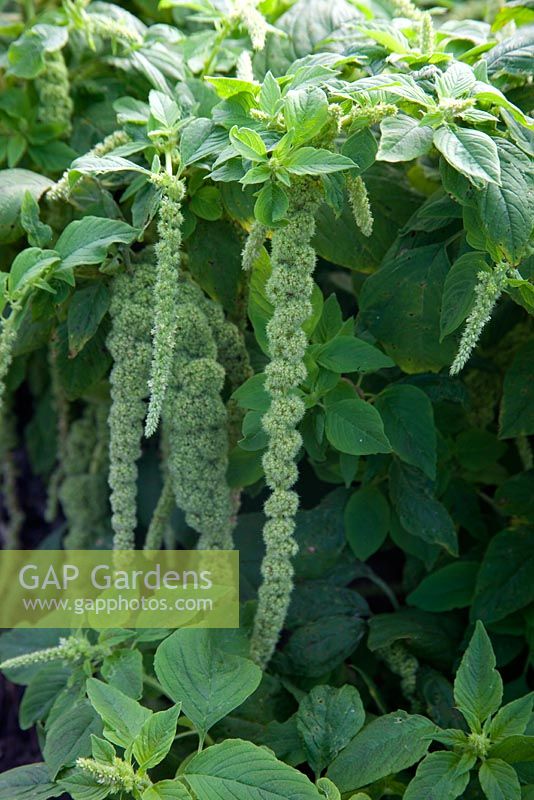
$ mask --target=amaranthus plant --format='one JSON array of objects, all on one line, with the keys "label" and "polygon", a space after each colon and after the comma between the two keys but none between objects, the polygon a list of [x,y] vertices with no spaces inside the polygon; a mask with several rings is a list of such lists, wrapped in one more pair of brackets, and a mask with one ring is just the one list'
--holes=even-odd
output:
[{"label": "amaranthus plant", "polygon": [[[534,507],[532,382],[534,289],[533,10],[528,0],[495,3],[393,0],[170,0],[116,3],[27,0],[1,9],[0,176],[1,317],[0,324],[1,539],[3,548],[239,550],[241,630],[15,629],[0,636],[0,664],[8,679],[25,687],[18,714],[21,729],[37,728],[43,763],[28,765],[1,741],[0,799],[145,800],[380,800],[389,796],[413,800],[534,800],[532,695]],[[12,732],[16,694],[9,694],[5,728]]]}]

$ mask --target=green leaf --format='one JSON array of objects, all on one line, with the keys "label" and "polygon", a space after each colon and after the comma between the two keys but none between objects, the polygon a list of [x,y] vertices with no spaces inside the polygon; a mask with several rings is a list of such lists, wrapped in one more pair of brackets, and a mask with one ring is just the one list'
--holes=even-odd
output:
[{"label": "green leaf", "polygon": [[534,434],[534,383],[531,379],[534,367],[534,339],[522,346],[517,352],[505,375],[503,394],[499,420],[499,437],[503,439]]},{"label": "green leaf", "polygon": [[137,650],[120,649],[114,651],[104,659],[101,669],[102,674],[107,683],[119,689],[125,694],[134,699],[141,699],[143,692],[143,661],[141,652]]},{"label": "green leaf", "polygon": [[494,140],[486,134],[477,130],[445,125],[436,130],[434,137],[434,144],[451,166],[470,179],[479,182],[501,184],[501,172],[498,151]]},{"label": "green leaf", "polygon": [[451,98],[456,99],[464,96],[470,93],[475,86],[476,82],[476,78],[472,68],[466,64],[459,62],[455,62],[445,72],[436,79],[436,90],[440,98]]},{"label": "green leaf", "polygon": [[276,183],[269,181],[261,190],[258,195],[254,210],[255,218],[264,225],[270,228],[275,227],[285,219],[289,206],[289,199],[286,192]]},{"label": "green leaf", "polygon": [[36,722],[45,720],[57,696],[65,687],[70,676],[70,671],[61,663],[53,663],[43,667],[31,680],[25,692],[19,708],[19,723],[22,730],[29,730]]},{"label": "green leaf", "polygon": [[39,248],[28,248],[17,255],[12,263],[8,281],[8,290],[11,295],[18,294],[33,283],[34,284],[48,272],[50,268],[58,264],[61,259],[59,253],[54,250],[42,250]]},{"label": "green leaf", "polygon": [[344,400],[328,405],[326,412],[326,434],[329,441],[340,452],[355,455],[364,455],[391,452],[391,446],[384,432],[382,420],[379,414],[375,408],[361,399],[356,398]]},{"label": "green leaf", "polygon": [[442,298],[440,324],[440,341],[455,331],[465,320],[472,309],[475,298],[475,287],[477,286],[479,273],[488,271],[488,266],[482,253],[472,252],[463,255],[454,262],[445,279]]},{"label": "green leaf", "polygon": [[29,244],[32,246],[44,248],[49,244],[52,237],[52,229],[49,225],[45,224],[40,221],[40,211],[38,203],[30,191],[26,191],[21,206],[20,221],[27,235]]},{"label": "green leaf", "polygon": [[283,112],[286,125],[288,131],[294,131],[295,135],[293,140],[296,145],[311,140],[320,133],[328,121],[329,117],[327,96],[322,89],[314,87],[309,90],[302,88],[289,91],[284,99]]},{"label": "green leaf", "polygon": [[494,745],[511,736],[520,735],[524,734],[531,718],[534,700],[534,694],[530,693],[509,703],[501,708],[492,720],[488,732],[489,737]]},{"label": "green leaf", "polygon": [[0,774],[0,800],[46,800],[58,797],[63,793],[63,789],[51,782],[48,770],[44,763],[37,763],[15,768]]},{"label": "green leaf", "polygon": [[204,158],[207,153],[210,149],[211,135],[214,129],[213,122],[205,118],[192,119],[181,131],[180,142],[180,150],[181,162],[183,166],[188,166]]},{"label": "green leaf", "polygon": [[140,768],[148,770],[158,765],[168,754],[172,746],[176,733],[177,722],[181,711],[181,702],[168,710],[155,713],[145,721],[133,744],[132,752]]},{"label": "green leaf", "polygon": [[277,760],[271,751],[256,746],[251,743],[237,739],[214,745],[197,755],[185,765],[182,774],[195,794],[200,797],[219,797],[228,800],[274,800],[321,800],[318,791],[304,774]]},{"label": "green leaf", "polygon": [[496,661],[491,642],[482,623],[478,621],[476,625],[475,631],[463,657],[457,672],[454,684],[454,695],[456,704],[466,719],[471,729],[476,732],[480,732],[482,724],[491,714],[495,713],[501,704],[503,691],[502,679],[495,668]]},{"label": "green leaf", "polygon": [[82,265],[100,264],[105,258],[110,247],[114,244],[130,244],[139,236],[139,231],[122,221],[99,217],[87,216],[80,220],[72,222],[67,226],[60,236],[56,244],[56,248],[62,259],[62,270]]},{"label": "green leaf", "polygon": [[71,168],[76,172],[99,175],[97,174],[102,174],[129,171],[137,172],[144,175],[150,175],[150,171],[136,163],[119,156],[108,155],[100,157],[98,156],[87,155],[79,158],[74,161]]},{"label": "green leaf", "polygon": [[[316,781],[316,785],[322,796],[323,796],[328,800],[341,800],[341,795],[334,783],[327,778],[321,778]],[[368,796],[360,795],[360,799],[369,800]],[[350,799],[354,800],[354,794]]]},{"label": "green leaf", "polygon": [[359,692],[352,686],[346,685],[339,689],[326,686],[317,686],[301,701],[297,714],[297,727],[306,749],[309,763],[317,777],[359,731],[364,723],[365,714]]},{"label": "green leaf", "polygon": [[426,756],[419,766],[416,775],[409,784],[404,795],[404,800],[454,800],[462,795],[470,780],[469,767],[474,765],[475,758],[471,764],[465,763],[459,754],[450,752],[435,752]]},{"label": "green leaf", "polygon": [[108,685],[97,679],[91,678],[87,682],[87,693],[93,706],[105,724],[104,735],[111,742],[125,748],[129,748],[139,734],[145,722],[152,716],[152,712],[114,687]]},{"label": "green leaf", "polygon": [[22,36],[10,45],[8,50],[9,72],[19,78],[33,79],[43,72],[46,65],[45,54],[62,49],[68,43],[68,28],[48,24],[38,23],[24,32]]},{"label": "green leaf", "polygon": [[432,480],[436,478],[437,448],[437,441],[432,404],[425,392],[415,386],[396,384],[385,389],[376,399],[375,406],[382,418],[385,432],[395,453],[405,462],[419,468]]},{"label": "green leaf", "polygon": [[410,161],[428,153],[432,145],[433,139],[433,129],[421,124],[410,116],[402,114],[396,116],[388,117],[381,122],[381,138],[376,160],[392,162]]},{"label": "green leaf", "polygon": [[73,800],[103,800],[108,797],[111,793],[110,787],[99,784],[97,778],[78,769],[74,769],[65,773],[58,782],[62,789],[62,791],[66,791]]},{"label": "green leaf", "polygon": [[67,319],[69,350],[72,355],[77,355],[95,334],[102,320],[109,308],[111,298],[109,290],[105,283],[99,282],[74,293],[69,308]]},{"label": "green leaf", "polygon": [[518,265],[524,256],[533,230],[534,221],[534,166],[531,159],[512,143],[499,138],[497,146],[501,167],[502,185],[489,184],[474,195],[480,226],[487,239],[491,242],[496,250],[494,256],[497,261],[504,256],[512,265]]},{"label": "green leaf", "polygon": [[142,800],[192,800],[191,796],[184,784],[178,780],[166,780],[157,783],[147,789],[142,796]]},{"label": "green leaf", "polygon": [[427,752],[435,727],[428,719],[417,715],[410,715],[403,711],[397,711],[396,713],[385,715],[371,722],[360,731],[330,765],[327,775],[338,787],[342,793],[353,791],[416,764]]},{"label": "green leaf", "polygon": [[378,147],[374,136],[369,129],[363,129],[349,136],[343,144],[341,148],[342,155],[346,156],[354,162],[354,166],[350,173],[353,175],[358,175],[363,173],[373,165],[376,159]]},{"label": "green leaf", "polygon": [[492,747],[489,754],[491,758],[501,759],[510,764],[518,764],[522,762],[534,761],[534,736],[520,735],[512,735]]},{"label": "green leaf", "polygon": [[255,131],[247,128],[239,128],[235,125],[230,132],[230,140],[234,148],[242,158],[256,162],[266,161],[267,157],[267,151],[266,146],[259,134]]},{"label": "green leaf", "polygon": [[345,532],[347,540],[356,557],[363,561],[367,560],[372,555],[379,550],[386,538],[390,527],[390,510],[388,502],[377,487],[371,485],[360,488],[350,498],[345,509]]},{"label": "green leaf", "polygon": [[106,375],[111,363],[111,357],[106,348],[106,324],[101,325],[96,333],[77,356],[70,358],[69,353],[67,324],[63,323],[58,329],[58,345],[60,357],[58,361],[58,369],[61,385],[69,400],[75,400],[82,396],[93,387]]},{"label": "green leaf", "polygon": [[93,734],[100,735],[102,731],[102,723],[91,706],[84,700],[68,708],[65,712],[55,719],[48,729],[43,755],[51,776],[55,778],[58,772],[64,767],[73,765],[78,757],[90,756],[91,752],[91,738]]},{"label": "green leaf", "polygon": [[517,774],[513,767],[499,759],[489,758],[480,766],[479,775],[480,784],[487,800],[521,800],[521,788]]},{"label": "green leaf", "polygon": [[260,683],[262,675],[261,670],[252,662],[239,656],[226,653],[216,648],[209,631],[200,629],[181,629],[170,636],[158,647],[154,663],[157,676],[164,689],[175,702],[182,702],[184,714],[191,720],[202,738],[212,726],[244,702],[256,689]]},{"label": "green leaf", "polygon": [[179,120],[181,115],[178,105],[166,94],[160,91],[155,90],[151,90],[149,94],[149,106],[151,114],[155,120],[165,127],[172,129]]},{"label": "green leaf", "polygon": [[482,561],[478,577],[471,613],[473,619],[479,618],[488,623],[497,621],[525,607],[534,601],[534,583],[532,579],[534,568],[534,531],[525,527],[502,531],[494,536],[490,541]]},{"label": "green leaf", "polygon": [[394,362],[377,348],[362,340],[349,336],[339,336],[326,343],[315,355],[316,362],[322,366],[334,372],[344,373],[357,372],[371,372],[394,366]]},{"label": "green leaf", "polygon": [[340,171],[350,170],[355,166],[354,162],[348,157],[323,149],[308,147],[302,147],[288,155],[283,161],[283,165],[291,174],[302,175],[317,175],[328,174]]},{"label": "green leaf", "polygon": [[468,607],[472,601],[475,590],[476,577],[480,566],[478,562],[461,561],[453,563],[439,569],[422,580],[414,591],[409,594],[406,599],[408,604],[430,612],[439,612]]},{"label": "green leaf", "polygon": [[418,373],[430,371],[437,372],[444,366],[450,364],[455,355],[456,345],[454,341],[439,342],[440,304],[444,282],[449,269],[449,263],[446,251],[440,243],[396,253],[388,257],[381,268],[365,281],[359,299],[361,320],[405,372]]},{"label": "green leaf", "polygon": [[205,220],[212,221],[220,219],[223,214],[223,207],[221,195],[216,186],[203,186],[197,191],[191,199],[189,207],[195,215]]},{"label": "green leaf", "polygon": [[7,243],[15,241],[23,234],[23,229],[20,224],[19,216],[26,192],[30,192],[34,199],[38,200],[41,196],[54,182],[50,179],[25,169],[8,169],[0,171],[0,243]]},{"label": "green leaf", "polygon": [[392,501],[397,511],[401,524],[408,532],[430,544],[438,544],[454,556],[458,555],[458,541],[453,521],[444,505],[436,499],[432,482],[418,469],[396,461],[391,465],[390,476],[390,493]]},{"label": "green leaf", "polygon": [[243,409],[265,412],[269,409],[271,401],[270,396],[265,388],[265,373],[260,373],[251,377],[236,390],[232,396]]}]

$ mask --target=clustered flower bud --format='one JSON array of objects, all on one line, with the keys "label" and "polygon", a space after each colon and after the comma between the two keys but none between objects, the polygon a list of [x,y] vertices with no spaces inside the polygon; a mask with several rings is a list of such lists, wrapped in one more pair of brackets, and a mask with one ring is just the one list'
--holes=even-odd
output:
[{"label": "clustered flower bud", "polygon": [[315,216],[321,196],[317,185],[310,180],[304,180],[292,188],[292,206],[288,215],[289,224],[274,231],[272,245],[272,273],[266,286],[267,297],[274,307],[274,314],[267,327],[270,361],[266,369],[266,387],[272,402],[263,419],[263,426],[269,437],[268,448],[263,459],[265,477],[272,494],[264,507],[267,518],[263,532],[266,548],[262,569],[263,582],[259,591],[258,606],[251,646],[251,657],[264,668],[269,661],[278,641],[286,616],[292,591],[294,570],[291,561],[298,549],[294,536],[298,496],[292,489],[298,477],[296,459],[302,442],[297,427],[305,413],[305,406],[298,393],[299,384],[307,377],[304,360],[308,340],[301,327],[312,313],[313,274],[317,257],[311,243],[315,230]]},{"label": "clustered flower bud", "polygon": [[137,797],[152,785],[148,777],[137,774],[131,764],[115,756],[111,764],[104,764],[89,758],[78,758],[76,762],[76,767],[94,779],[97,784],[107,787],[114,793],[124,792],[131,793],[135,792]]},{"label": "clustered flower bud", "polygon": [[252,226],[247,238],[242,254],[242,268],[247,272],[251,271],[259,256],[267,235],[267,227],[258,221],[255,221]]}]

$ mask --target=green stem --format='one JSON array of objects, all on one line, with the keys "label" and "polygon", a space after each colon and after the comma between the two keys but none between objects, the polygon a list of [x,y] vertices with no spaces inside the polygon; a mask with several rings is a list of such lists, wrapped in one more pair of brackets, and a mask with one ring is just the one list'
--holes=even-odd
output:
[{"label": "green stem", "polygon": [[216,38],[215,38],[212,50],[206,62],[202,71],[201,76],[203,78],[210,74],[211,69],[230,31],[230,26],[227,20],[222,25]]}]

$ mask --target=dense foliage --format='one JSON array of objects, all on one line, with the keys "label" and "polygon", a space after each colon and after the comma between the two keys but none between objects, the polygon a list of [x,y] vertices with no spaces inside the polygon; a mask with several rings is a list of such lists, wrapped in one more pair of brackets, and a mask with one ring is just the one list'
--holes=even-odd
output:
[{"label": "dense foliage", "polygon": [[242,625],[239,631],[9,631],[0,638],[0,661],[7,678],[26,687],[20,710],[21,729],[37,725],[44,761],[1,774],[0,800],[133,798],[137,800],[376,800],[389,796],[415,800],[532,800],[534,796],[534,717],[528,683],[534,649],[534,381],[534,254],[532,243],[534,212],[534,9],[531,1],[438,3],[436,8],[401,0],[134,0],[128,8],[104,2],[25,0],[22,7],[1,3],[0,198],[3,315],[0,336],[0,385],[4,548],[27,547],[21,451],[48,494],[45,547],[240,549],[242,570]]}]

